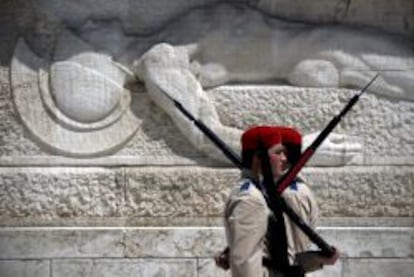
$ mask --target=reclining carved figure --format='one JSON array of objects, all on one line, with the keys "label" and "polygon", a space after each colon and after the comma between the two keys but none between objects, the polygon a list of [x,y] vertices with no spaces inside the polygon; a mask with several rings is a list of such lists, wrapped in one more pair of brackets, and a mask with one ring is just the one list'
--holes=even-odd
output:
[{"label": "reclining carved figure", "polygon": [[[359,31],[337,26],[309,26],[302,24],[287,23],[271,18],[243,5],[221,4],[199,10],[195,10],[172,23],[157,35],[159,42],[133,62],[132,70],[137,77],[145,83],[150,95],[171,117],[180,130],[187,135],[192,144],[210,156],[220,157],[202,134],[180,114],[168,99],[161,93],[160,88],[182,103],[197,117],[208,125],[222,137],[236,147],[240,131],[222,125],[214,106],[209,100],[204,89],[230,82],[265,82],[271,80],[279,80],[299,87],[345,87],[362,88],[377,71],[382,75],[370,88],[370,92],[397,99],[414,100],[414,94],[411,90],[414,86],[414,48],[401,39],[371,31]],[[315,164],[332,165],[344,164],[355,152],[360,151],[360,145],[347,142],[346,137],[335,134],[320,149],[314,160]],[[180,33],[188,36],[186,40],[178,39]],[[210,15],[209,22],[203,21],[205,13]],[[133,49],[126,56],[134,55]]]},{"label": "reclining carved figure", "polygon": [[[313,26],[282,21],[268,16],[244,4],[221,3],[193,9],[174,20],[156,33],[139,36],[126,35],[120,26],[114,29],[115,36],[109,35],[107,31],[91,34],[87,27],[73,31],[83,39],[81,43],[88,42],[96,48],[99,44],[115,48],[111,54],[118,63],[112,63],[113,67],[130,68],[125,70],[130,79],[138,78],[145,83],[149,94],[158,105],[163,108],[193,145],[209,156],[221,159],[223,157],[192,124],[180,114],[168,99],[160,92],[159,87],[178,100],[197,117],[210,126],[215,132],[236,149],[239,147],[240,130],[222,125],[214,105],[210,101],[205,89],[230,82],[265,82],[277,80],[282,83],[303,87],[362,87],[378,71],[382,75],[370,88],[371,92],[396,99],[413,100],[414,74],[414,61],[413,46],[398,37],[370,31],[358,31],[338,26]],[[333,134],[319,149],[312,162],[319,165],[342,165],[361,152],[361,145],[353,143],[346,136]],[[72,39],[63,36],[61,45],[69,47],[68,51],[62,49],[61,53],[82,53],[82,46],[77,50],[72,48],[78,43],[67,43]],[[127,36],[126,41],[136,40],[125,50],[118,39],[114,42],[113,37]],[[312,134],[304,137],[305,145],[316,135]],[[68,59],[65,55],[57,57],[57,61]],[[75,34],[69,31],[63,35],[71,36]],[[98,73],[101,68],[94,68]],[[79,64],[80,71],[84,65]]]}]

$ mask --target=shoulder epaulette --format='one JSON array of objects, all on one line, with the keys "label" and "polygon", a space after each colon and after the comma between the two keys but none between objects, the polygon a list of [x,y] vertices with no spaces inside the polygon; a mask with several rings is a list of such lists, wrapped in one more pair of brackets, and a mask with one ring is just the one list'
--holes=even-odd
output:
[{"label": "shoulder epaulette", "polygon": [[290,184],[289,188],[292,190],[297,191],[298,189],[298,184],[297,180],[295,180]]},{"label": "shoulder epaulette", "polygon": [[246,192],[250,190],[250,188],[251,184],[252,184],[250,180],[244,180],[241,185],[240,188],[240,192]]}]

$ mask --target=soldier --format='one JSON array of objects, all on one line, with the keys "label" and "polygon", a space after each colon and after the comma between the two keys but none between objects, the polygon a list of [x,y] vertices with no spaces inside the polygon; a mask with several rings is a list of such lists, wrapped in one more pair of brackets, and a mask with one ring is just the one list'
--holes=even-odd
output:
[{"label": "soldier", "polygon": [[[286,127],[259,126],[247,130],[242,136],[242,159],[243,167],[242,178],[238,185],[232,190],[227,200],[224,213],[226,236],[229,247],[215,257],[217,265],[225,269],[230,268],[233,277],[268,276],[287,276],[272,267],[272,259],[268,253],[269,230],[268,226],[269,218],[273,216],[266,202],[266,191],[261,182],[261,163],[257,152],[260,145],[264,146],[268,151],[269,158],[275,180],[281,177],[288,167],[300,157],[301,141],[301,136],[296,130]],[[334,264],[340,255],[338,251],[330,258],[325,258],[317,252],[305,252],[309,244],[309,239],[285,217],[286,237],[281,239],[286,239],[288,247],[289,264],[299,264],[306,273],[321,268],[326,264]],[[302,218],[306,222],[313,226],[316,221],[318,210],[315,200],[309,188],[298,178],[282,195],[286,201]]]}]

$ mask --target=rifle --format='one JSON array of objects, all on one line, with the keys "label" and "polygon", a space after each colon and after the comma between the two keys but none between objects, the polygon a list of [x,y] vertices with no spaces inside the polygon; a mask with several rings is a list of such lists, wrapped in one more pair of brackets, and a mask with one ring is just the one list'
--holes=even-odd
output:
[{"label": "rifle", "polygon": [[[320,248],[323,255],[330,257],[335,253],[335,249],[331,246],[297,215],[297,214],[283,199],[280,195],[291,183],[299,172],[334,128],[335,128],[342,118],[352,107],[359,99],[359,98],[375,80],[380,74],[376,74],[363,89],[353,96],[342,111],[338,115],[333,118],[325,128],[306,150],[302,154],[298,161],[281,177],[275,185],[273,179],[269,162],[267,154],[262,156],[265,183],[270,197],[271,209],[275,214],[278,214],[277,210],[282,210],[309,238],[313,242]],[[200,120],[196,118],[178,101],[171,96],[156,84],[154,84],[175,106],[180,112],[192,122],[210,139],[213,144],[217,146],[230,161],[240,169],[242,169],[242,165],[240,157],[206,125]]]},{"label": "rifle", "polygon": [[[290,167],[288,171],[274,184],[273,177],[268,156],[267,153],[264,153],[265,149],[262,149],[261,161],[263,165],[263,176],[265,185],[269,195],[269,200],[272,211],[279,209],[283,210],[289,217],[309,238],[313,242],[321,249],[321,254],[327,257],[329,257],[333,255],[335,251],[333,247],[328,244],[304,222],[284,200],[280,195],[295,179],[299,171],[303,168],[306,163],[313,155],[317,149],[332,131],[339,123],[344,115],[353,107],[360,97],[376,79],[380,74],[376,74],[358,93],[354,95],[338,115],[334,116],[325,128],[311,144],[302,154],[296,163]],[[282,249],[278,249],[279,253]]]},{"label": "rifle", "polygon": [[350,110],[359,99],[359,98],[377,78],[380,74],[376,74],[366,85],[360,92],[353,96],[347,104],[339,114],[333,117],[333,118],[325,128],[311,144],[302,154],[296,164],[291,167],[278,181],[276,185],[278,194],[282,193],[291,183],[295,178],[298,173],[304,166],[308,160],[312,157],[316,150],[322,143],[331,132],[338,124],[341,120],[344,115]]}]

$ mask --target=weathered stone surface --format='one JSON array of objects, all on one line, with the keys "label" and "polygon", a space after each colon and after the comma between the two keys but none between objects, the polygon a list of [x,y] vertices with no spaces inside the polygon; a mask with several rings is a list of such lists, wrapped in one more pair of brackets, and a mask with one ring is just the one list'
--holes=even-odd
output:
[{"label": "weathered stone surface", "polygon": [[[171,20],[176,18],[182,12],[198,6],[216,2],[213,0],[194,0],[188,1],[182,0],[173,2],[166,0],[162,0],[158,1],[146,2],[143,6],[143,2],[139,1],[129,2],[129,11],[123,19],[125,26],[130,32],[137,33],[151,33],[158,29]],[[154,16],[154,11],[157,11],[157,16]]]},{"label": "weathered stone surface", "polygon": [[353,260],[349,259],[351,260],[347,260],[344,266],[344,275],[342,276],[349,277],[347,276],[358,277],[374,276],[383,277],[393,276],[400,277],[409,277],[413,276],[414,268],[414,259],[404,259],[400,260],[386,259],[375,259]]},{"label": "weathered stone surface", "polygon": [[126,169],[126,196],[125,213],[128,215],[139,216],[162,217],[170,217],[191,216],[206,217],[217,216],[221,214],[227,194],[228,190],[232,184],[236,184],[239,176],[238,171],[232,170],[227,170],[200,168],[197,167],[191,168],[178,167],[169,169],[167,168],[160,170],[160,168]]},{"label": "weathered stone surface", "polygon": [[[347,167],[335,169],[319,169],[311,168],[305,169],[302,175],[308,181],[315,193],[320,204],[320,208],[324,216],[402,216],[409,217],[413,215],[414,195],[413,172],[410,167],[395,168],[391,167],[383,167],[351,168]],[[126,170],[127,183],[126,210],[127,215],[164,217],[168,216],[220,216],[222,211],[227,191],[237,182],[238,174],[237,170],[187,169],[183,168],[179,170],[175,169],[153,170],[146,169],[144,170]]]},{"label": "weathered stone surface", "polygon": [[[297,0],[293,1],[283,0],[236,0],[232,2],[247,3],[270,14],[290,20],[312,22],[341,22],[379,27],[389,31],[413,35],[414,26],[412,19],[412,2],[401,0],[391,2],[387,1],[354,1],[339,0],[333,1],[323,0],[313,1]],[[69,0],[53,1],[36,1],[37,5],[47,14],[52,14],[57,16],[69,26],[73,28],[78,27],[90,17],[99,20],[111,18],[118,18],[129,33],[148,34],[158,29],[184,11],[198,6],[216,2],[212,0],[170,1],[161,0],[148,2],[123,0],[116,4],[106,1],[97,5],[91,0],[80,2],[74,2]],[[16,5],[20,9],[26,5]],[[24,19],[19,16],[20,22]],[[25,9],[33,8],[29,6]]]},{"label": "weathered stone surface", "polygon": [[414,1],[409,1],[401,0],[389,2],[390,1],[360,0],[349,1],[349,6],[346,18],[344,22],[346,23],[362,25],[366,25],[366,22],[377,22],[372,25],[396,33],[401,33],[413,36],[414,34]]},{"label": "weathered stone surface", "polygon": [[[353,95],[353,91],[345,90],[324,91],[315,89],[296,89],[287,87],[249,86],[247,87],[222,87],[214,90],[209,93],[215,103],[221,118],[224,124],[242,129],[252,125],[261,124],[284,124],[297,126],[302,132],[306,134],[322,129],[327,123],[344,105],[347,100]],[[402,101],[398,102],[368,94],[366,94],[337,128],[335,132],[347,134],[363,145],[363,159],[355,162],[359,164],[413,164],[414,148],[411,139],[414,135],[413,130],[414,104]],[[190,159],[198,159],[204,155],[193,148],[179,132],[168,117],[159,108],[149,101],[145,94],[133,95],[133,106],[137,116],[142,119],[143,124],[128,144],[114,156],[107,159],[106,164],[131,163],[135,162],[139,164],[162,164],[161,157],[168,163],[192,164]],[[11,164],[43,164],[47,162],[35,157],[46,154],[51,164],[58,162],[62,164],[75,164],[72,160],[51,156],[43,152],[31,141],[26,136],[22,127],[16,120],[9,101],[10,94],[4,94],[0,111],[3,119],[0,125],[1,141],[0,147],[1,155],[0,162]],[[95,160],[81,161],[81,163],[93,163]],[[315,111],[315,105],[320,108]],[[184,141],[187,147],[182,147]],[[293,106],[295,112],[291,113]]]},{"label": "weathered stone surface", "polygon": [[[147,227],[80,228],[36,228],[0,228],[0,259],[35,259],[72,258],[144,258],[197,258],[208,259],[225,246],[225,238],[224,229],[220,227]],[[414,254],[412,244],[414,237],[413,227],[319,227],[318,231],[326,241],[335,245],[340,249],[344,258],[411,258]]]},{"label": "weathered stone surface", "polygon": [[266,0],[264,1],[258,1],[258,7],[265,11],[275,15],[294,20],[298,20],[312,22],[340,22],[348,24],[370,26],[380,28],[388,31],[410,35],[414,35],[413,2],[411,1],[399,0],[391,2],[383,1],[352,0],[352,1],[343,0],[329,1],[331,0],[308,1],[296,0],[292,1],[284,0]]},{"label": "weathered stone surface", "polygon": [[343,257],[350,258],[370,258],[374,257],[381,258],[409,258],[414,254],[411,245],[411,243],[414,238],[413,227],[338,227],[321,227],[319,232],[324,239],[338,247],[341,251]]},{"label": "weathered stone surface", "polygon": [[119,214],[119,209],[122,204],[123,198],[123,192],[122,175],[121,171],[93,168],[53,168],[49,169],[41,168],[27,168],[23,170],[20,168],[0,168],[0,217],[17,218],[27,217],[51,219],[58,217],[64,218],[79,217],[114,216]]},{"label": "weathered stone surface", "polygon": [[[221,269],[216,266],[214,261],[211,257],[210,259],[198,259],[198,277],[230,277],[231,275],[230,271],[225,271]],[[312,277],[352,277],[350,276],[344,276],[342,272],[342,259],[334,266],[326,266],[321,270],[311,273],[313,274],[307,274]]]},{"label": "weathered stone surface", "polygon": [[[198,266],[198,271],[199,277],[230,277],[231,275],[230,271],[225,271],[221,269],[216,266],[214,261],[211,257],[210,259],[199,259]],[[313,272],[310,276],[315,277],[343,277],[343,265],[342,267],[343,260],[341,259],[333,266],[326,266],[320,271]]]},{"label": "weathered stone surface", "polygon": [[352,167],[352,169],[348,168],[328,169],[313,169],[305,170],[302,175],[310,185],[317,197],[320,209],[324,216],[386,217],[388,216],[399,217],[397,216],[413,217],[414,197],[414,173],[412,167]]},{"label": "weathered stone surface", "polygon": [[27,138],[23,127],[16,116],[11,98],[11,91],[9,79],[9,67],[1,67],[0,76],[0,119],[1,117],[0,126],[0,159],[5,156],[10,156],[21,155],[22,153],[26,153],[34,155],[38,155],[42,152],[36,143]]},{"label": "weathered stone surface", "polygon": [[[145,167],[113,170],[97,168],[27,168],[23,171],[18,168],[0,168],[0,211],[1,225],[27,225],[36,224],[53,226],[66,225],[72,223],[84,225],[93,224],[116,225],[125,224],[129,226],[146,225],[215,225],[220,224],[225,200],[229,189],[238,182],[240,171],[233,169],[218,169],[198,167]],[[318,200],[322,216],[329,217],[413,217],[414,196],[413,171],[411,167],[346,167],[344,168],[306,168],[302,175],[312,188]],[[104,217],[115,221],[105,223]]]},{"label": "weathered stone surface", "polygon": [[104,277],[121,276],[128,277],[143,276],[147,277],[168,276],[177,276],[190,277],[197,276],[195,259],[113,259],[115,260],[108,259],[86,260],[59,260],[53,261],[52,272],[52,276],[59,277],[91,277],[100,276]]},{"label": "weathered stone surface", "polygon": [[[329,1],[331,0],[307,1],[295,0],[291,1],[281,0],[266,0],[262,1],[256,1],[259,8],[264,11],[277,16],[289,19],[296,19],[300,18],[305,21],[314,22],[341,22],[347,13],[347,1],[341,0]],[[320,8],[324,6],[324,10]]]},{"label": "weathered stone surface", "polygon": [[185,227],[179,227],[175,228],[141,228],[127,229],[125,237],[125,257],[166,257],[170,258],[175,257],[212,257],[216,251],[222,248],[225,243],[222,228]]},{"label": "weathered stone surface", "polygon": [[70,257],[87,258],[107,257],[118,258],[123,256],[124,247],[123,243],[123,231],[121,228],[115,229],[85,228],[0,228],[0,259],[46,259]]},{"label": "weathered stone surface", "polygon": [[52,261],[52,272],[53,276],[82,277],[93,276],[92,273],[95,268],[95,262],[90,259],[73,259],[71,260],[56,260]]},{"label": "weathered stone surface", "polygon": [[[323,129],[333,116],[337,114],[354,95],[355,91],[342,89],[343,90],[294,88],[283,86],[246,86],[242,87],[232,86],[223,86],[209,92],[218,110],[221,119],[224,124],[242,129],[252,125],[269,124],[296,126],[302,133],[307,134]],[[363,164],[413,164],[414,146],[411,139],[414,135],[413,127],[414,106],[413,102],[395,101],[373,95],[367,92],[354,108],[334,131],[352,136],[363,145]]]},{"label": "weathered stone surface", "polygon": [[0,277],[24,277],[28,276],[33,277],[45,277],[50,276],[49,267],[50,269],[50,262],[47,260],[2,260],[0,263]]}]

